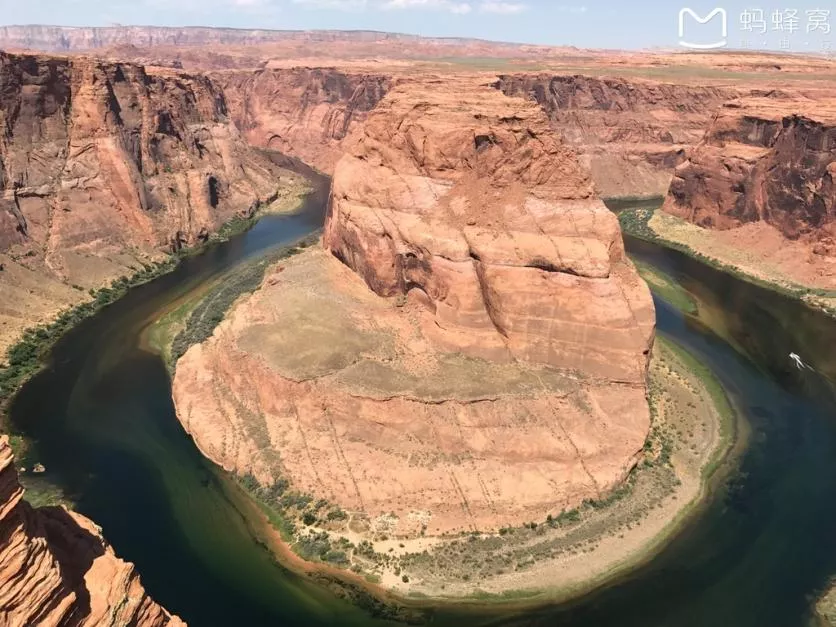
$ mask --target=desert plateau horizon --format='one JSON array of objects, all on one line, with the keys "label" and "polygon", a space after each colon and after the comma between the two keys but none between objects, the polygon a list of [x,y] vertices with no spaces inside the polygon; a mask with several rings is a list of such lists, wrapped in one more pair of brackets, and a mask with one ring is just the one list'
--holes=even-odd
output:
[{"label": "desert plateau horizon", "polygon": [[[573,5],[511,0],[215,2],[211,19],[197,3],[164,8],[150,0],[98,10],[83,0],[73,10],[45,0],[9,10],[0,37],[0,626],[324,625],[705,625],[826,627],[836,620],[836,255],[836,60],[830,54],[831,11],[817,7],[660,7],[641,1],[626,15],[610,0]],[[52,26],[40,22],[140,22],[209,21],[226,26]]]}]

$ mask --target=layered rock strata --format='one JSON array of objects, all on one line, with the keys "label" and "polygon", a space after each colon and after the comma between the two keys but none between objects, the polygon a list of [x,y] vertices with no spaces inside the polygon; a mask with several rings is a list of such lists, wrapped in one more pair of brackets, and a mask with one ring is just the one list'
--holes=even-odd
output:
[{"label": "layered rock strata", "polygon": [[56,507],[33,509],[23,498],[23,489],[19,485],[8,438],[0,435],[0,625],[12,627],[75,625],[89,627],[104,625],[134,625],[138,627],[173,627],[185,625],[181,620],[158,605],[145,593],[134,567],[116,557],[91,521],[75,513]]},{"label": "layered rock strata", "polygon": [[761,98],[748,98],[730,102],[722,108],[702,141],[689,152],[687,161],[677,168],[664,207],[667,212],[708,228],[725,230],[756,222],[763,222],[774,227],[787,239],[813,242],[829,254],[836,254],[833,239],[836,235],[836,110],[821,101],[794,100],[777,102]]},{"label": "layered rock strata", "polygon": [[494,86],[507,95],[531,98],[541,105],[554,125],[579,152],[590,170],[598,193],[605,197],[664,195],[667,191],[674,168],[684,161],[686,148],[699,142],[722,103],[743,94],[742,88],[669,83],[633,78],[610,78],[576,75],[519,75],[501,75]]},{"label": "layered rock strata", "polygon": [[336,166],[323,250],[305,252],[276,269],[253,296],[242,300],[206,343],[192,347],[178,363],[172,388],[179,417],[205,454],[231,471],[254,474],[264,485],[287,479],[293,488],[325,499],[351,513],[350,529],[405,537],[517,525],[601,496],[621,481],[639,458],[650,425],[644,381],[655,323],[650,293],[625,257],[617,222],[593,192],[589,177],[534,103],[509,98],[479,83],[460,83],[454,91],[431,79],[395,86],[347,141],[348,152]]},{"label": "layered rock strata", "polygon": [[69,58],[0,54],[0,284],[4,297],[0,303],[0,336],[9,336],[68,304],[84,299],[88,288],[96,288],[114,278],[135,272],[143,263],[203,239],[234,215],[250,216],[259,203],[273,199],[289,175],[247,145],[229,119],[222,91],[205,77],[84,58]]},{"label": "layered rock strata", "polygon": [[340,146],[352,127],[363,122],[368,114],[386,94],[392,82],[390,76],[345,72],[332,68],[295,68],[221,72],[215,75],[215,79],[223,86],[232,119],[251,144],[281,151],[298,157],[322,171],[330,173],[342,153]]},{"label": "layered rock strata", "polygon": [[330,208],[324,238],[325,247],[357,272],[379,296],[407,295],[427,305],[427,330],[442,346],[498,361],[522,360],[578,370],[604,378],[639,383],[644,381],[654,318],[647,290],[626,259],[617,220],[594,194],[588,172],[580,166],[573,150],[560,139],[537,106],[477,87],[450,89],[439,81],[395,89],[371,115],[335,171]]}]

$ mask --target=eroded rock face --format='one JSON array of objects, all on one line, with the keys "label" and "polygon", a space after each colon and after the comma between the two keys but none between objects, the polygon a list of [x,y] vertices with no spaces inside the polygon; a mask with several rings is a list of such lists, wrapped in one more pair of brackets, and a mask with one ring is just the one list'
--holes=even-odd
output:
[{"label": "eroded rock face", "polygon": [[199,241],[235,215],[250,216],[260,202],[272,199],[288,174],[249,147],[229,119],[222,91],[205,77],[78,57],[72,59],[0,53],[0,263],[4,267],[0,274],[0,352],[5,352],[6,338],[86,296],[86,291],[142,268],[140,264]]},{"label": "eroded rock face", "polygon": [[640,79],[604,78],[576,75],[527,75],[501,75],[494,86],[509,96],[527,97],[539,103],[564,138],[579,150],[583,159],[590,169],[598,193],[604,197],[665,195],[674,168],[685,160],[685,148],[696,143],[701,139],[713,116],[722,103],[740,95],[743,90],[725,86],[705,86],[659,82]]},{"label": "eroded rock face", "polygon": [[223,85],[232,118],[250,143],[296,156],[324,172],[330,173],[341,155],[340,144],[354,125],[361,123],[387,92],[392,82],[390,77],[382,75],[354,74],[326,68],[319,69],[297,68],[219,73],[214,78]]},{"label": "eroded rock face", "polygon": [[426,331],[448,348],[499,361],[518,359],[578,370],[608,379],[643,383],[653,334],[654,312],[647,288],[625,259],[618,222],[595,195],[588,175],[536,105],[476,85],[458,84],[454,91],[443,83],[427,82],[396,87],[369,117],[336,169],[324,243],[334,254],[361,275],[372,290],[384,297],[403,293],[424,303],[430,313]]},{"label": "eroded rock face", "polygon": [[[173,73],[149,73],[141,66],[108,63],[84,58],[70,60],[30,56],[2,55],[0,59],[0,118],[3,203],[1,241],[7,246],[28,241],[45,249],[46,256],[59,255],[73,249],[91,250],[112,248],[153,247],[180,240],[193,241],[203,228],[214,228],[237,212],[246,214],[260,201],[268,198],[277,190],[276,168],[248,148],[229,121],[222,93],[207,78]],[[62,260],[52,257],[49,264],[60,265]]]},{"label": "eroded rock face", "polygon": [[158,605],[146,594],[132,565],[117,558],[90,520],[59,507],[34,509],[22,499],[24,492],[18,482],[8,438],[0,435],[0,625],[7,627],[75,625],[92,627],[102,625],[135,625],[141,627],[182,626],[183,622]]},{"label": "eroded rock face", "polygon": [[723,107],[702,142],[689,151],[688,160],[677,168],[664,207],[666,211],[708,228],[728,229],[752,222],[763,221],[777,228],[786,238],[817,241],[826,246],[836,234],[836,116],[826,103],[800,100],[776,101],[755,98],[733,101]]}]

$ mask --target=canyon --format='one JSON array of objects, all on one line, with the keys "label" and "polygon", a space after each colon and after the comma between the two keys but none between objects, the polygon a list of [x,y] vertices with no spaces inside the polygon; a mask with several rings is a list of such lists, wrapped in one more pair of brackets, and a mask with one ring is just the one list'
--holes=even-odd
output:
[{"label": "canyon", "polygon": [[[222,91],[206,77],[91,59],[0,53],[0,294],[0,350],[4,354],[26,328],[50,322],[59,312],[90,299],[91,294],[123,276],[150,271],[173,252],[207,241],[223,224],[235,218],[249,218],[270,203],[290,207],[306,187],[303,180],[248,145],[228,117]],[[22,501],[7,441],[2,440],[3,534],[0,547],[1,625],[100,624],[109,619],[141,625],[180,624],[146,596],[131,565],[118,560],[89,521],[60,508],[34,510]]]},{"label": "canyon", "polygon": [[224,92],[231,119],[247,141],[253,145],[290,154],[324,172],[331,172],[342,153],[341,144],[353,127],[361,123],[388,91],[393,81],[392,75],[344,71],[334,68],[302,68],[268,69],[216,72],[211,75]]},{"label": "canyon", "polygon": [[834,112],[823,103],[812,101],[774,102],[767,99],[737,99],[722,106],[704,138],[689,153],[688,159],[675,172],[664,210],[704,227],[725,230],[760,220],[775,227],[788,239],[828,240],[834,236],[833,224],[836,219],[833,182],[836,171]]},{"label": "canyon", "polygon": [[[207,29],[0,27],[2,46],[59,51],[58,55],[0,52],[0,291],[0,352],[14,342],[22,330],[90,297],[89,292],[211,238],[231,218],[249,218],[274,201],[287,208],[305,187],[301,178],[275,164],[268,151],[292,155],[334,177],[322,244],[272,268],[255,294],[240,299],[209,340],[192,347],[177,365],[172,388],[180,420],[206,456],[239,476],[322,500],[335,519],[323,528],[366,540],[392,535],[422,549],[446,535],[513,528],[607,497],[641,460],[651,423],[646,378],[655,334],[651,295],[625,254],[618,222],[599,199],[667,196],[663,210],[739,247],[774,243],[807,283],[833,286],[833,120],[825,88],[807,77],[832,67],[825,60],[718,55],[610,54],[460,40],[428,40],[382,34],[288,33]],[[131,566],[115,557],[91,522],[64,509],[33,509],[22,500],[7,443],[0,441],[3,543],[0,552],[0,581],[16,581],[0,604],[14,609],[0,624],[100,623],[109,611],[140,625],[180,624],[145,595]],[[454,55],[512,59],[502,72],[469,68],[447,60]],[[714,60],[730,74],[706,80],[698,72]],[[544,62],[536,71],[507,71],[534,58]],[[32,578],[19,576],[23,563],[39,565]],[[740,69],[763,75],[736,80]]]},{"label": "canyon", "polygon": [[739,94],[740,89],[724,85],[710,86],[668,83],[643,79],[627,79],[619,77],[532,75],[501,75],[495,86],[505,94],[532,98],[541,105],[556,128],[561,130],[569,142],[578,147],[591,173],[599,194],[605,197],[625,197],[662,196],[667,193],[673,169],[684,161],[686,148],[700,141],[715,112],[723,102],[730,100]]}]

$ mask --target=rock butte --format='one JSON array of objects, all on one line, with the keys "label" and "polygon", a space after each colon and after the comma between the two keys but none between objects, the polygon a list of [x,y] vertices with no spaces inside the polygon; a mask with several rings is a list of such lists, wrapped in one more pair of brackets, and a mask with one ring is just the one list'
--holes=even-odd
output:
[{"label": "rock butte", "polygon": [[145,592],[133,565],[118,559],[90,520],[60,507],[33,508],[23,500],[23,488],[19,485],[8,437],[0,435],[0,625],[11,627],[37,625],[41,627],[64,625],[92,626],[99,625],[135,625],[139,627],[175,627],[186,624],[155,603]]},{"label": "rock butte", "polygon": [[594,194],[589,176],[534,103],[506,96],[476,81],[459,83],[454,93],[441,81],[421,80],[396,85],[345,143],[347,153],[336,166],[324,240],[327,252],[307,252],[277,270],[254,296],[243,299],[208,342],[191,348],[178,363],[172,391],[180,418],[205,454],[225,467],[269,483],[284,475],[295,487],[369,517],[371,527],[406,536],[469,529],[491,529],[545,518],[548,513],[600,496],[623,479],[636,462],[650,426],[644,380],[655,326],[651,294],[625,257],[617,221]]}]

